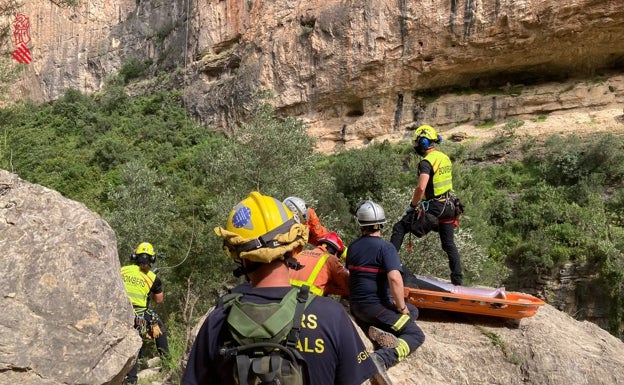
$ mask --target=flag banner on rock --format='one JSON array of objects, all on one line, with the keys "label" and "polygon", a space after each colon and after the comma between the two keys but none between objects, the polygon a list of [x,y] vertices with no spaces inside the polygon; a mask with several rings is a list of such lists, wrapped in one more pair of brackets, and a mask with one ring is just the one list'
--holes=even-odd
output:
[{"label": "flag banner on rock", "polygon": [[20,63],[25,64],[29,64],[32,60],[32,55],[27,45],[27,44],[31,42],[30,31],[30,23],[29,18],[25,15],[20,13],[16,17],[13,23],[13,39],[16,49],[10,54],[14,59]]}]

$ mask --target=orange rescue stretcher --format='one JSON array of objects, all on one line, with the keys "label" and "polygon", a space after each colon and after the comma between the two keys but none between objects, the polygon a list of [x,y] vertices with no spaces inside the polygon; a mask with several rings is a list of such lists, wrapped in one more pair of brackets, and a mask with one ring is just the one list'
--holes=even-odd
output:
[{"label": "orange rescue stretcher", "polygon": [[538,298],[531,295],[514,292],[506,292],[504,287],[498,288],[487,288],[459,286],[414,274],[414,279],[405,280],[405,298],[411,304],[417,307],[498,317],[514,319],[519,319],[533,316],[545,302]]}]

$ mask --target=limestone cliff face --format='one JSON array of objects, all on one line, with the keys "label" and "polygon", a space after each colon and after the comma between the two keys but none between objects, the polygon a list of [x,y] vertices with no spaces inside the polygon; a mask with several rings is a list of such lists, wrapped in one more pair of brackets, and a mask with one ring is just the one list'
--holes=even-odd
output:
[{"label": "limestone cliff face", "polygon": [[[11,59],[12,65],[21,67],[14,80],[17,84],[3,99],[29,99],[39,102],[53,100],[62,95],[66,88],[75,88],[85,92],[93,92],[99,90],[103,85],[104,78],[118,70],[122,59],[120,55],[120,41],[112,34],[118,24],[126,18],[129,11],[134,5],[134,0],[110,1],[98,0],[86,2],[76,9],[58,6],[49,1],[26,1],[15,12],[2,18],[2,26],[9,25],[10,33],[14,32],[13,23],[17,13],[25,15],[30,22],[28,32],[31,42],[27,45],[32,54],[33,61],[28,64],[19,64]],[[15,41],[2,41],[3,50],[14,50]]]},{"label": "limestone cliff face", "polygon": [[[11,97],[45,101],[57,98],[69,87],[88,92],[96,91],[131,58],[151,63],[151,72],[181,70],[189,109],[197,121],[226,130],[233,128],[253,100],[255,90],[268,90],[275,96],[273,102],[282,112],[298,116],[308,124],[310,134],[320,139],[319,149],[331,152],[337,142],[346,148],[364,145],[374,138],[405,138],[405,128],[425,121],[443,128],[466,122],[475,123],[535,112],[546,114],[563,109],[623,103],[621,79],[598,90],[588,99],[577,91],[565,94],[563,87],[553,94],[532,90],[527,95],[519,85],[535,85],[579,76],[593,79],[624,66],[624,2],[611,0],[468,0],[388,1],[266,0],[80,1],[76,8],[60,7],[49,0],[26,1],[19,10],[30,18],[34,61],[16,75]],[[2,22],[11,24],[10,14]],[[12,43],[3,42],[8,50]]]},{"label": "limestone cliff face", "polygon": [[[95,92],[101,89],[107,78],[118,73],[124,64],[133,59],[154,63],[154,67],[166,70],[185,64],[182,55],[185,51],[185,28],[180,28],[180,20],[184,20],[185,6],[178,7],[176,1],[104,0],[77,0],[77,7],[61,6],[50,0],[30,0],[24,2],[13,11],[0,17],[0,25],[9,29],[9,36],[14,32],[13,24],[18,13],[26,16],[29,21],[28,33],[30,41],[27,45],[31,52],[33,61],[28,64],[19,64],[8,56],[11,66],[18,69],[12,79],[14,83],[12,89],[0,99],[0,104],[13,99],[30,99],[36,102],[54,100],[61,96],[68,87],[88,93]],[[15,47],[15,42],[11,35],[0,42],[1,52],[11,52]],[[13,0],[3,0],[0,4],[13,2]],[[5,69],[6,64],[2,63],[0,69]]]},{"label": "limestone cliff face", "polygon": [[[437,91],[454,88],[477,90],[522,84],[530,84],[576,76],[594,76],[602,69],[623,66],[624,45],[617,36],[624,28],[624,5],[611,1],[511,1],[490,0],[428,1],[422,2],[370,0],[366,1],[248,1],[246,11],[240,1],[221,1],[197,16],[205,22],[212,34],[197,33],[198,46],[208,48],[207,53],[195,62],[199,75],[189,102],[205,122],[219,125],[223,121],[206,117],[223,117],[210,99],[197,96],[223,93],[230,86],[232,99],[244,99],[235,84],[245,83],[274,91],[276,105],[286,113],[297,115],[307,122],[312,135],[330,143],[341,142],[345,147],[360,146],[374,138],[403,136],[405,127],[425,121],[431,124],[451,126],[460,122],[498,119],[524,112],[525,100],[518,100],[512,91],[505,97],[470,95],[441,103],[431,98]],[[527,102],[531,107],[546,104],[545,113],[561,108],[556,96],[547,102],[542,95]],[[236,104],[216,106],[225,109]],[[613,99],[622,102],[621,94]]]}]

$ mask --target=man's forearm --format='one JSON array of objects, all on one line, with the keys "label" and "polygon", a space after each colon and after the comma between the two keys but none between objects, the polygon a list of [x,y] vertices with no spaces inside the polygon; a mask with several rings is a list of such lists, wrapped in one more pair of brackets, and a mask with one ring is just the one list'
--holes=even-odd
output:
[{"label": "man's forearm", "polygon": [[396,306],[397,310],[401,311],[405,309],[406,305],[405,306],[404,289],[403,282],[401,274],[398,270],[394,270],[388,273],[390,291]]}]

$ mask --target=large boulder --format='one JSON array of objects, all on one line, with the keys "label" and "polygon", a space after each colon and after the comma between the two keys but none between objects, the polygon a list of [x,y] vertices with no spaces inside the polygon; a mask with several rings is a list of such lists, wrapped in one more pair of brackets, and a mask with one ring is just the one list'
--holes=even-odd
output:
[{"label": "large boulder", "polygon": [[81,204],[65,198],[53,190],[29,183],[6,171],[0,169],[0,277],[0,384],[40,385],[75,384],[120,384],[133,363],[142,342],[133,327],[133,311],[127,296],[119,273],[120,265],[117,254],[115,234],[105,221]]}]

